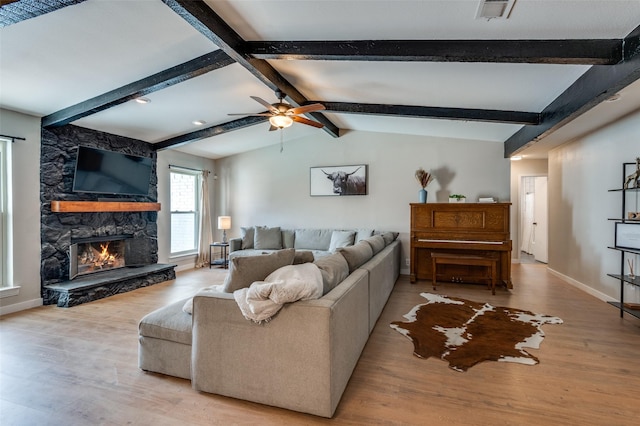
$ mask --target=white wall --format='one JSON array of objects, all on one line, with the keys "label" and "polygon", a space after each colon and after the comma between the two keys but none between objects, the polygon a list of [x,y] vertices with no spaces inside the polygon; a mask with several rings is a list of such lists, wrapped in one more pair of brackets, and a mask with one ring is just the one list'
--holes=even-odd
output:
[{"label": "white wall", "polygon": [[40,118],[26,115],[7,110],[0,109],[0,134],[26,138],[26,140],[18,140],[12,144],[12,196],[13,204],[11,217],[13,239],[9,241],[12,246],[10,250],[13,255],[10,270],[13,286],[20,286],[17,295],[0,298],[0,315],[42,305],[40,278],[40,201],[39,197],[40,183],[39,165],[40,161]]},{"label": "white wall", "polygon": [[[492,196],[509,202],[509,160],[503,158],[503,144],[499,143],[353,131],[337,139],[328,139],[323,133],[287,143],[282,154],[275,146],[217,160],[219,182],[217,200],[218,214],[228,214],[232,216],[231,236],[239,236],[241,226],[262,225],[290,227],[372,228],[399,232],[403,245],[403,258],[408,257],[410,217],[409,204],[418,201],[419,186],[414,176],[415,170],[422,167],[435,173],[437,179],[428,186],[428,202],[447,202],[449,193],[464,193],[470,202],[481,196]],[[314,197],[309,196],[309,167],[339,165],[368,164],[368,196]],[[408,269],[403,261],[403,272],[408,274]]]},{"label": "white wall", "polygon": [[210,202],[212,214],[212,229],[216,232],[215,225],[217,219],[214,213],[215,199],[215,192],[216,182],[213,176],[215,172],[215,162],[212,160],[187,154],[173,150],[158,151],[157,168],[158,188],[158,200],[161,204],[161,210],[158,214],[157,227],[158,225],[158,263],[169,263],[177,265],[176,271],[193,268],[195,264],[196,255],[173,257],[170,256],[170,184],[169,165],[179,166],[199,170],[208,170],[212,172],[209,177],[209,184]]},{"label": "white wall", "polygon": [[[549,155],[549,267],[586,291],[604,300],[619,299],[619,282],[605,275],[609,273],[620,273],[620,252],[606,248],[614,244],[614,222],[607,219],[621,217],[621,193],[607,190],[622,187],[622,162],[633,162],[640,153],[640,111],[593,133],[553,150]],[[626,286],[625,300],[640,302],[640,290],[636,287]],[[628,194],[628,207],[640,211],[639,192]],[[636,255],[636,266],[640,260]]]}]

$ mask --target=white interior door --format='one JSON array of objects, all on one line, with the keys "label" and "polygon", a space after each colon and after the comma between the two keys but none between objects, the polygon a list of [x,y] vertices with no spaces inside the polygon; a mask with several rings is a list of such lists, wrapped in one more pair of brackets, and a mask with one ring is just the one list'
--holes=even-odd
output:
[{"label": "white interior door", "polygon": [[534,217],[532,233],[532,252],[536,261],[548,263],[548,217],[547,194],[547,177],[536,177],[535,182]]}]

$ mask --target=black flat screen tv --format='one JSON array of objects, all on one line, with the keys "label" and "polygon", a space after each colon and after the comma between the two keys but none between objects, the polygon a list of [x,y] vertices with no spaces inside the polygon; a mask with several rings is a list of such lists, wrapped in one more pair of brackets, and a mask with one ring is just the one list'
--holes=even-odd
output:
[{"label": "black flat screen tv", "polygon": [[125,154],[116,152],[83,146],[79,146],[78,151],[73,186],[73,192],[80,192],[123,195],[148,195],[152,166],[152,158]]}]

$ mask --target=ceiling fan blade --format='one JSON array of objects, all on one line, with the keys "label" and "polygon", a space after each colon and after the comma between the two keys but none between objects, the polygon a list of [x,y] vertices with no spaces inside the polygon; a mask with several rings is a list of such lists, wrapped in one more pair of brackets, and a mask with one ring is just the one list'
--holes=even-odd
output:
[{"label": "ceiling fan blade", "polygon": [[295,115],[307,113],[321,110],[325,110],[325,106],[319,103],[315,103],[313,104],[305,105],[303,106],[289,109],[287,112],[288,115]]},{"label": "ceiling fan blade", "polygon": [[273,115],[273,114],[269,112],[264,112],[266,113],[256,113],[258,114],[250,113],[230,113],[226,115],[233,116],[264,116],[269,117]]},{"label": "ceiling fan blade", "polygon": [[324,126],[323,124],[318,122],[307,119],[302,117],[296,116],[291,116],[292,120],[296,122],[312,126],[318,128],[323,128]]},{"label": "ceiling fan blade", "polygon": [[275,108],[269,103],[261,98],[260,98],[256,96],[249,96],[253,99],[265,107],[270,111],[274,113],[278,113],[278,110]]}]

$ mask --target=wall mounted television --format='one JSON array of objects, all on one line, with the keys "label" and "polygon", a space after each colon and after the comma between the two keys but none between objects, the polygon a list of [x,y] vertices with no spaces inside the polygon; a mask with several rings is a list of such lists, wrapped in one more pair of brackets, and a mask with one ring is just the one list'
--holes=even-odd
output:
[{"label": "wall mounted television", "polygon": [[150,158],[83,146],[79,146],[78,150],[73,185],[73,192],[80,192],[123,195],[148,195],[152,168],[152,159]]}]

